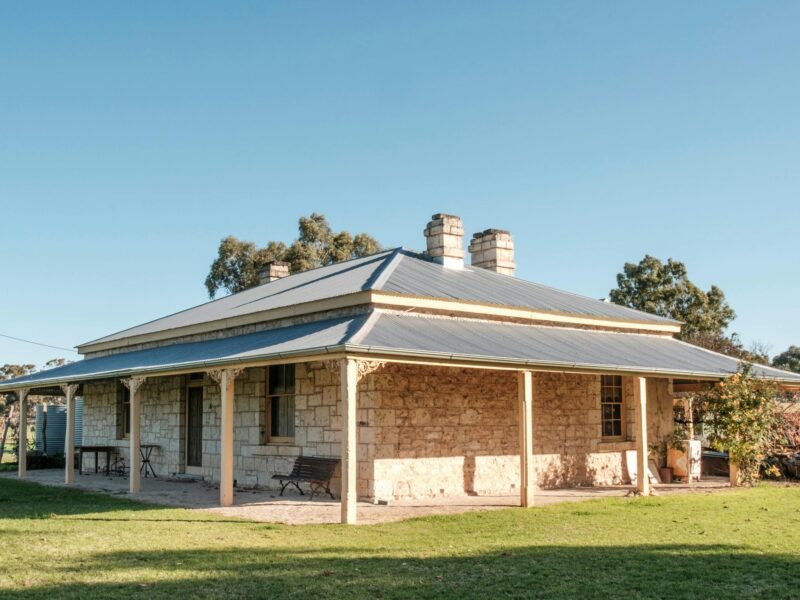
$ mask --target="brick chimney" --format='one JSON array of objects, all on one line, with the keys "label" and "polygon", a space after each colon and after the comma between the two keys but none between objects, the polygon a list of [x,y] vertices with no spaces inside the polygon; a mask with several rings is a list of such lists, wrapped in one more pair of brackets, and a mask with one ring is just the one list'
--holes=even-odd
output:
[{"label": "brick chimney", "polygon": [[262,285],[279,279],[289,275],[289,263],[282,261],[270,261],[263,266],[259,272],[259,284]]},{"label": "brick chimney", "polygon": [[457,269],[462,269],[464,265],[464,252],[463,243],[464,231],[461,219],[457,216],[438,213],[432,216],[424,231],[427,245],[427,254],[433,257],[434,261],[448,268]]},{"label": "brick chimney", "polygon": [[502,274],[514,276],[515,272],[514,247],[513,237],[508,231],[496,229],[488,229],[473,235],[469,248],[472,266],[489,270]]}]

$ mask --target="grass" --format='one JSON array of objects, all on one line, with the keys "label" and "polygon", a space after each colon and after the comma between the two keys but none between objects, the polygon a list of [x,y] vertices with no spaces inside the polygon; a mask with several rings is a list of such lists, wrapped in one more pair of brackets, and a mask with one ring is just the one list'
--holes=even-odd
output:
[{"label": "grass", "polygon": [[14,445],[7,441],[4,450],[2,460],[0,463],[5,464],[12,464],[16,465],[16,456],[14,453],[15,449]]},{"label": "grass", "polygon": [[592,598],[796,598],[800,593],[800,487],[767,486],[734,492],[634,499],[607,499],[535,509],[515,509],[413,520],[380,526],[282,526],[222,518],[209,513],[150,506],[108,496],[40,486],[5,478],[0,479],[0,540],[5,568],[0,583],[1,598],[103,598],[108,597],[187,598],[229,597],[310,598]]}]

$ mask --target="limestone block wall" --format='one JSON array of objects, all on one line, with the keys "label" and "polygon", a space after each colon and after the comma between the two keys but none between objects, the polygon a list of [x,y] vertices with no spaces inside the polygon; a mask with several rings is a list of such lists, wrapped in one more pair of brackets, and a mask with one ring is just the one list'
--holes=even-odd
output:
[{"label": "limestone block wall", "polygon": [[518,447],[517,398],[517,381],[514,373],[391,364],[379,369],[362,382],[360,393],[360,454],[366,462],[360,475],[368,478],[365,485],[376,498],[424,497],[470,493],[482,494],[503,493],[509,489],[509,471],[517,471],[512,458]]},{"label": "limestone block wall", "polygon": [[[245,369],[235,380],[234,393],[234,480],[241,486],[275,487],[271,479],[272,475],[278,473],[287,473],[291,470],[295,457],[303,453],[303,448],[295,444],[264,444],[266,397],[266,369],[262,367]],[[220,480],[220,447],[221,399],[219,387],[206,376],[204,389],[203,438],[203,477],[216,482]],[[304,370],[298,365],[298,375]]]},{"label": "limestone block wall", "polygon": [[[359,437],[360,487],[376,498],[412,498],[465,494],[489,495],[516,493],[519,480],[517,390],[517,376],[513,372],[396,365],[387,365],[360,383]],[[635,449],[632,378],[623,378],[626,427],[623,440],[605,441],[601,435],[600,376],[547,373],[534,374],[534,454],[539,486],[552,487],[629,483],[624,452]],[[649,383],[648,424],[651,440],[666,434],[672,426],[672,401],[667,380],[653,380]]]},{"label": "limestone block wall", "polygon": [[[151,455],[151,462],[157,473],[162,474],[180,472],[184,461],[183,448],[184,423],[183,378],[176,376],[148,379],[141,388],[141,444],[157,444]],[[128,439],[117,437],[117,400],[118,380],[106,380],[86,384],[84,391],[83,445],[102,445],[117,446],[117,452],[129,466]],[[84,460],[84,468],[94,469],[94,456],[87,455]],[[101,455],[97,457],[101,466],[105,466],[105,456]]]},{"label": "limestone block wall", "polygon": [[[276,487],[271,479],[273,474],[289,472],[297,455],[339,456],[340,430],[341,424],[338,414],[338,377],[319,363],[297,365],[296,428],[296,444],[264,444],[266,397],[266,368],[246,368],[235,381],[234,434],[234,477],[238,485]],[[186,378],[182,376],[147,379],[141,389],[141,442],[160,445],[150,457],[158,476],[167,477],[185,472]],[[86,384],[84,392],[84,445],[113,445],[129,465],[129,439],[117,437],[117,379]],[[203,381],[203,447],[202,452],[203,478],[213,481],[220,479],[220,431],[221,399],[219,387],[207,375]],[[84,464],[86,470],[94,470],[94,456],[87,455]],[[105,466],[105,456],[100,455],[100,466]]]},{"label": "limestone block wall", "polygon": [[[471,494],[486,495],[516,493],[519,476],[518,446],[517,377],[515,372],[388,364],[359,380],[358,435],[358,496],[383,499]],[[600,436],[600,376],[547,373],[534,374],[534,452],[539,486],[550,487],[628,483],[624,452],[635,449],[632,379],[623,377],[626,419],[623,440],[607,441]],[[274,487],[272,474],[288,472],[297,455],[339,457],[341,438],[341,414],[338,371],[318,361],[296,365],[295,434],[294,444],[265,444],[266,368],[248,368],[236,379],[234,419],[234,477],[240,486]],[[184,470],[186,377],[150,378],[142,388],[142,442],[159,444],[151,460],[160,476],[180,475]],[[86,384],[84,398],[84,444],[117,445],[127,461],[128,439],[116,439],[117,387],[114,380]],[[220,476],[220,394],[218,386],[206,376],[203,382],[203,476],[217,482]],[[653,379],[648,384],[648,430],[651,444],[666,435],[672,427],[672,399],[667,379]],[[331,485],[335,492],[339,490],[338,473]]]}]

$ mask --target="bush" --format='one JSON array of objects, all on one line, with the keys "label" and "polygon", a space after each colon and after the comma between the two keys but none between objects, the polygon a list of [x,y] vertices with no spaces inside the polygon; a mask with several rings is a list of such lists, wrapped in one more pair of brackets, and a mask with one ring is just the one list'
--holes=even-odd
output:
[{"label": "bush", "polygon": [[711,445],[716,449],[729,454],[731,464],[738,465],[741,483],[751,484],[758,478],[760,469],[766,458],[785,442],[775,401],[778,393],[777,386],[773,383],[753,376],[750,365],[743,365],[738,372],[717,386],[698,395],[698,400],[702,403],[705,416],[704,427]]}]

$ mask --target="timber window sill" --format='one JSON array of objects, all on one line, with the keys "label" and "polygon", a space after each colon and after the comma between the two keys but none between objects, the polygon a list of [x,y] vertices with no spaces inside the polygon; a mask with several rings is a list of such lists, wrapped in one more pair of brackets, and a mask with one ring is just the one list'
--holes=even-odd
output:
[{"label": "timber window sill", "polygon": [[268,443],[250,447],[253,456],[275,456],[300,455],[302,451],[302,447],[298,445],[285,443]]},{"label": "timber window sill", "polygon": [[636,449],[636,445],[635,441],[621,440],[605,440],[598,443],[596,451],[599,452],[617,452],[621,451],[634,450]]}]

